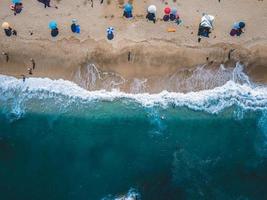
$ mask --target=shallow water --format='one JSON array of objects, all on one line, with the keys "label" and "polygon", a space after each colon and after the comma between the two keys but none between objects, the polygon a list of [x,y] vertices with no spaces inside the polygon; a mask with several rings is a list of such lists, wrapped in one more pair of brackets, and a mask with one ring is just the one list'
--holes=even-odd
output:
[{"label": "shallow water", "polygon": [[246,84],[241,84],[231,81],[218,88],[192,93],[174,93],[164,92],[157,94],[129,94],[116,91],[109,92],[103,91],[89,92],[68,81],[35,78],[27,79],[25,83],[12,77],[0,76],[0,199],[27,199],[50,200],[67,199],[88,200],[113,199],[130,191],[138,192],[138,199],[171,199],[267,199],[267,88],[263,86],[253,86]]}]

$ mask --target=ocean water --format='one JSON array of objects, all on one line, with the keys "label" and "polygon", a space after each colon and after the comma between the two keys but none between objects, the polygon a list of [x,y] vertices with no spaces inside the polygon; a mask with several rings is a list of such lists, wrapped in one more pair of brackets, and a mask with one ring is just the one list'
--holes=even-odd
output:
[{"label": "ocean water", "polygon": [[183,93],[165,91],[155,94],[131,94],[114,90],[109,92],[102,90],[90,92],[69,81],[59,80],[51,80],[47,78],[30,78],[24,83],[16,78],[0,75],[0,199],[7,200],[109,200],[122,198],[152,200],[214,199],[223,200],[256,200],[267,199],[267,87],[251,84],[246,77],[243,82],[234,79],[216,88],[197,92]]}]

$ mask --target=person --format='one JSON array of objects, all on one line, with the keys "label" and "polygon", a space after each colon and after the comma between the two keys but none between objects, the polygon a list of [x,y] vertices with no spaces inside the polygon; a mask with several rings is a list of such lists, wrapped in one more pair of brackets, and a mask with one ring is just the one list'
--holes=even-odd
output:
[{"label": "person", "polygon": [[146,16],[146,17],[149,21],[153,21],[153,23],[156,23],[156,17],[154,13],[150,13],[148,12]]},{"label": "person", "polygon": [[128,3],[124,6],[124,10],[123,15],[125,18],[132,18],[133,17],[132,12],[133,7],[132,6],[132,5]]},{"label": "person", "polygon": [[35,61],[32,57],[30,60],[32,64],[32,69],[34,70],[36,65]]},{"label": "person", "polygon": [[58,28],[55,28],[51,30],[51,36],[54,37],[58,36],[59,32]]},{"label": "person", "polygon": [[177,13],[177,9],[176,8],[172,8],[171,11],[170,16],[170,20],[173,21],[174,21],[178,18],[179,20],[179,15]]},{"label": "person", "polygon": [[164,10],[163,22],[164,21],[169,21],[170,17],[171,10],[170,7],[166,7]]},{"label": "person", "polygon": [[80,33],[80,27],[77,23],[77,20],[76,19],[72,19],[71,30],[73,33]]},{"label": "person", "polygon": [[243,32],[244,34],[243,28],[245,28],[245,23],[241,21],[241,22],[234,23],[233,27],[230,32],[230,35],[233,36],[240,36]]},{"label": "person", "polygon": [[17,36],[15,35],[17,35],[17,31],[11,28],[12,27],[8,24],[10,23],[5,22],[3,22],[2,27],[4,29],[5,35],[9,37],[13,35]]},{"label": "person", "polygon": [[20,2],[16,3],[14,5],[13,12],[14,10],[14,15],[21,13],[23,6],[24,5]]},{"label": "person", "polygon": [[107,38],[108,40],[112,40],[114,37],[114,28],[113,27],[109,27],[107,30]]},{"label": "person", "polygon": [[52,7],[50,5],[50,0],[37,0],[40,2],[44,4],[44,8],[48,7]]},{"label": "person", "polygon": [[25,82],[26,78],[26,76],[22,74],[22,76],[21,74],[23,82]]},{"label": "person", "polygon": [[32,70],[33,69],[29,67],[28,70],[29,75],[32,75],[33,74]]},{"label": "person", "polygon": [[200,42],[202,37],[209,37],[210,32],[211,34],[211,30],[213,27],[213,22],[215,18],[214,16],[203,13],[203,17],[201,19],[201,23],[199,25],[198,34],[199,38],[198,36],[198,42]]},{"label": "person", "polygon": [[5,56],[6,60],[7,63],[9,61],[9,57],[8,53],[4,52],[2,52],[2,55]]},{"label": "person", "polygon": [[156,13],[155,15],[156,11],[156,6],[154,5],[150,5],[147,10],[147,12],[146,19],[150,21],[153,21],[153,23],[156,23]]},{"label": "person", "polygon": [[57,22],[53,20],[51,22],[50,20],[49,27],[51,30],[51,35],[52,37],[56,37],[59,33],[59,31],[57,27]]}]

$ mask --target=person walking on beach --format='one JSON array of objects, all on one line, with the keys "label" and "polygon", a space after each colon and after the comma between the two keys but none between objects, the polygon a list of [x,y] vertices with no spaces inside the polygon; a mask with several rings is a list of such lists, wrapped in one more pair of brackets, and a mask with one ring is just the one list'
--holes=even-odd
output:
[{"label": "person walking on beach", "polygon": [[29,68],[26,70],[28,70],[28,74],[31,75],[33,74],[32,70],[33,71],[31,67],[27,67]]},{"label": "person walking on beach", "polygon": [[8,22],[3,22],[2,27],[4,29],[5,35],[9,37],[13,35],[17,36],[15,35],[17,35],[17,31],[11,28],[11,27]]},{"label": "person walking on beach", "polygon": [[36,65],[35,61],[32,57],[30,60],[32,64],[32,69],[34,70]]},{"label": "person walking on beach", "polygon": [[23,82],[25,82],[26,78],[26,76],[22,74],[22,76],[21,74]]},{"label": "person walking on beach", "polygon": [[7,62],[9,61],[9,57],[8,53],[4,52],[2,52],[2,55],[5,56],[6,63]]}]

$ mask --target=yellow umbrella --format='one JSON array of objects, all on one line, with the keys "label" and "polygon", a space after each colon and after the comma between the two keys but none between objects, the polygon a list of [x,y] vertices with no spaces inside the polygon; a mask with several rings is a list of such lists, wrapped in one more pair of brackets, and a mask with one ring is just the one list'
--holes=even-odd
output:
[{"label": "yellow umbrella", "polygon": [[8,22],[3,22],[2,27],[4,29],[8,29],[10,26]]}]

